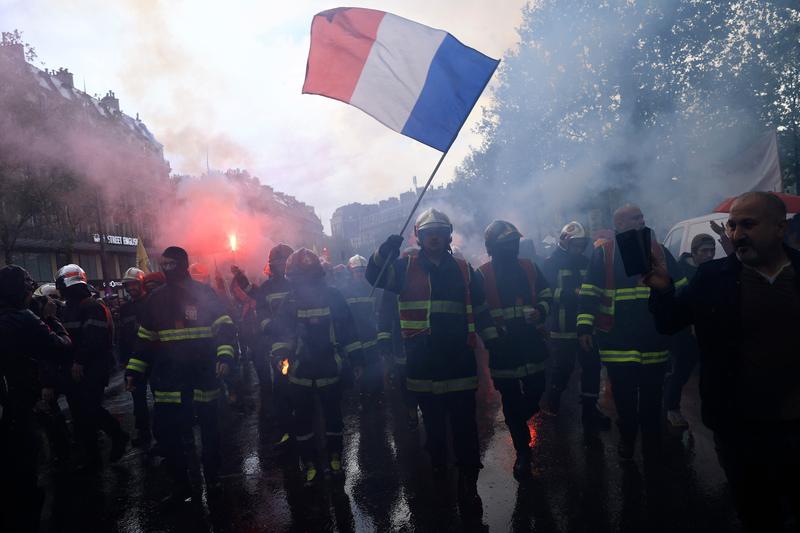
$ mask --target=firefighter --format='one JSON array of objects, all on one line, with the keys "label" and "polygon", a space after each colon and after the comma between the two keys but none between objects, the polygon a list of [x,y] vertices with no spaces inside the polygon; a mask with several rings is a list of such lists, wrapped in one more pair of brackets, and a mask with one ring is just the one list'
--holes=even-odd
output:
[{"label": "firefighter", "polygon": [[[669,354],[669,337],[658,334],[648,308],[650,288],[642,284],[640,276],[627,276],[614,239],[598,241],[595,246],[586,278],[581,287],[578,304],[577,329],[579,344],[584,351],[591,352],[596,348],[593,333],[597,332],[596,338],[600,359],[606,366],[617,410],[620,435],[618,454],[623,461],[632,459],[639,428],[642,434],[642,452],[646,459],[657,459],[661,450],[661,412],[663,385]],[[643,215],[638,206],[626,205],[614,212],[614,226],[617,233],[646,227]],[[687,283],[670,252],[653,240],[652,253],[657,257],[664,257],[669,269],[679,287]]]},{"label": "firefighter", "polygon": [[598,409],[598,405],[601,364],[596,352],[587,352],[579,348],[576,330],[576,322],[578,297],[583,280],[587,274],[589,259],[583,254],[588,245],[588,236],[584,228],[579,222],[574,221],[565,225],[561,231],[558,244],[552,255],[544,262],[543,271],[548,280],[553,284],[553,306],[550,323],[550,337],[554,355],[554,367],[546,405],[547,412],[554,415],[559,411],[562,393],[566,389],[577,358],[581,368],[581,390],[582,420],[584,429],[590,430],[601,429],[606,430],[610,428],[610,419]]},{"label": "firefighter", "polygon": [[182,248],[171,246],[163,252],[160,263],[167,283],[150,294],[147,299],[138,334],[140,342],[136,355],[128,361],[126,378],[129,390],[143,386],[142,379],[150,370],[154,400],[154,427],[169,475],[174,480],[174,491],[170,497],[176,502],[189,500],[191,495],[183,436],[190,435],[193,418],[197,417],[201,431],[203,472],[207,487],[211,489],[218,487],[218,475],[221,462],[218,413],[221,379],[228,371],[234,352],[235,327],[213,289],[190,278],[188,256]]},{"label": "firefighter", "polygon": [[36,316],[29,309],[35,283],[24,269],[15,265],[0,267],[0,335],[3,341],[0,351],[0,473],[0,531],[38,531],[40,512],[43,496],[37,485],[37,434],[33,417],[33,407],[46,392],[36,378],[38,367],[45,362],[56,364],[70,357],[71,340],[55,316],[55,306],[43,307],[41,317]]},{"label": "firefighter", "polygon": [[487,305],[498,336],[483,335],[490,356],[489,361],[490,372],[496,389],[501,393],[504,416],[517,454],[512,473],[517,480],[531,478],[530,432],[527,422],[539,409],[539,403],[545,388],[545,372],[548,353],[540,328],[548,314],[552,295],[546,279],[532,260],[519,258],[519,246],[522,235],[512,223],[496,219],[485,229],[485,246],[491,260],[478,269],[483,278]]},{"label": "firefighter", "polygon": [[342,471],[342,454],[343,434],[341,372],[344,359],[350,359],[357,377],[361,375],[363,360],[362,348],[353,316],[344,298],[338,290],[326,284],[325,273],[318,257],[308,249],[302,248],[291,254],[286,265],[286,276],[292,286],[273,322],[274,340],[272,354],[277,360],[288,359],[288,372],[295,423],[295,435],[304,469],[306,483],[312,484],[318,476],[317,453],[314,436],[315,404],[318,399],[322,407],[330,472],[338,477]]},{"label": "firefighter", "polygon": [[[398,235],[391,235],[371,257],[367,268],[366,277],[373,285],[399,294],[398,305],[407,359],[407,386],[417,397],[423,416],[429,453],[435,478],[441,481],[447,477],[447,422],[449,418],[452,433],[452,442],[459,471],[458,485],[459,501],[474,509],[480,509],[476,481],[481,466],[477,432],[475,395],[478,381],[474,349],[477,341],[473,305],[480,306],[485,302],[480,278],[467,262],[453,257],[450,251],[453,227],[448,217],[437,209],[428,209],[418,216],[414,230],[421,252],[398,259],[403,238]],[[485,311],[478,318],[487,331],[493,328]]]},{"label": "firefighter", "polygon": [[109,309],[99,300],[93,298],[88,286],[85,271],[77,264],[69,264],[60,268],[56,275],[56,287],[65,300],[63,323],[73,342],[73,358],[70,372],[72,380],[67,387],[67,397],[77,436],[86,454],[85,468],[92,469],[101,464],[96,430],[100,429],[113,441],[108,460],[115,462],[121,458],[130,438],[121,428],[119,422],[102,405],[105,388],[108,384],[113,362],[112,344],[113,334],[113,323]]},{"label": "firefighter", "polygon": [[[399,389],[403,403],[406,409],[407,425],[410,430],[416,430],[419,424],[417,400],[413,393],[408,390],[406,379],[407,374],[406,367],[407,361],[400,331],[400,319],[398,309],[398,294],[385,290],[381,294],[378,319],[378,346],[385,359],[391,355],[393,366],[393,378]],[[403,251],[402,257],[418,253],[418,248],[410,247]]]},{"label": "firefighter", "polygon": [[[126,367],[129,359],[134,356],[137,342],[140,319],[144,311],[144,307],[146,292],[144,285],[144,272],[137,268],[133,267],[126,270],[122,280],[123,286],[129,298],[120,307],[120,320],[119,347],[123,367]],[[146,386],[144,380],[142,386],[138,387],[131,392],[133,404],[136,434],[132,442],[134,446],[142,446],[147,447],[151,441],[151,436],[149,410],[147,403]]]},{"label": "firefighter", "polygon": [[377,344],[378,340],[377,315],[376,302],[380,295],[373,294],[373,289],[365,278],[365,273],[368,262],[362,255],[355,255],[349,259],[347,267],[349,272],[347,281],[340,289],[344,295],[354,317],[364,355],[364,374],[360,380],[362,405],[367,406],[378,400],[383,388],[383,367]]},{"label": "firefighter", "polygon": [[278,438],[274,445],[281,447],[289,443],[292,430],[292,410],[289,391],[288,370],[288,361],[284,358],[275,358],[271,356],[274,334],[271,325],[280,307],[290,290],[290,285],[285,275],[286,263],[294,250],[288,245],[281,243],[271,249],[268,258],[268,267],[269,277],[254,294],[257,304],[256,312],[258,317],[260,333],[263,340],[261,351],[263,355],[263,362],[259,363],[262,400],[262,413],[267,414],[267,409],[265,399],[271,382],[272,390],[272,419]]}]

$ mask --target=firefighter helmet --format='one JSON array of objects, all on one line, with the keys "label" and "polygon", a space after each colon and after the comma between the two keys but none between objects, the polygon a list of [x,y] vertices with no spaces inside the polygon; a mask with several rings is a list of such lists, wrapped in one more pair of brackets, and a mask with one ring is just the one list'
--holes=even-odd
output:
[{"label": "firefighter helmet", "polygon": [[447,229],[451,234],[453,230],[453,226],[448,216],[442,212],[434,208],[429,208],[418,216],[414,227],[415,233],[418,237],[420,231],[431,229]]},{"label": "firefighter helmet", "polygon": [[492,251],[496,245],[508,242],[517,241],[521,239],[522,235],[516,227],[510,222],[502,220],[495,220],[488,225],[485,231],[485,246],[488,254],[492,256]]},{"label": "firefighter helmet", "polygon": [[324,278],[325,272],[318,256],[313,252],[306,248],[300,248],[288,257],[285,276],[290,279],[295,278],[303,278],[307,279],[314,278]]},{"label": "firefighter helmet", "polygon": [[559,247],[567,251],[569,241],[573,239],[587,239],[587,235],[584,226],[575,220],[567,224],[562,228],[559,239]]},{"label": "firefighter helmet", "polygon": [[207,266],[201,263],[194,263],[189,266],[189,271],[191,278],[197,281],[202,281],[210,279],[210,274],[209,270]]},{"label": "firefighter helmet", "polygon": [[59,299],[60,295],[57,288],[55,283],[44,283],[36,288],[34,292],[34,296],[47,296],[55,299]]},{"label": "firefighter helmet", "polygon": [[75,264],[69,264],[60,268],[57,273],[55,279],[56,287],[60,290],[79,284],[88,285],[85,271],[79,266]]},{"label": "firefighter helmet", "polygon": [[166,278],[164,272],[152,272],[145,275],[143,281],[145,287],[149,292],[160,286],[166,284]]},{"label": "firefighter helmet", "polygon": [[268,261],[271,263],[273,262],[284,261],[288,260],[289,256],[295,251],[291,247],[285,244],[281,243],[272,248],[269,253]]},{"label": "firefighter helmet", "polygon": [[125,271],[122,279],[123,283],[131,281],[143,282],[145,274],[141,269],[135,267],[131,267]]},{"label": "firefighter helmet", "polygon": [[360,255],[355,255],[349,259],[348,264],[348,268],[352,270],[358,268],[366,268],[368,263],[367,259]]}]

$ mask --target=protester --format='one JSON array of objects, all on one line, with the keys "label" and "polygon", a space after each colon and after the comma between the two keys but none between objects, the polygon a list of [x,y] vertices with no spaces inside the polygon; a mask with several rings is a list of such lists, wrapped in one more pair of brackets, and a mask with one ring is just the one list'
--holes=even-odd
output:
[{"label": "protester", "polygon": [[800,253],[785,246],[783,242],[787,227],[785,206],[779,198],[769,193],[752,192],[741,195],[732,205],[727,227],[735,251],[734,255],[702,265],[686,289],[678,291],[661,262],[643,280],[652,290],[650,304],[659,332],[673,334],[693,324],[701,352],[701,373],[700,390],[703,423],[713,431],[719,460],[727,476],[738,512],[747,530],[752,532],[783,531],[783,502],[787,502],[796,522],[800,523],[800,423],[800,363],[796,330],[800,317]]},{"label": "protester", "polygon": [[41,361],[57,362],[62,359],[66,360],[70,356],[71,342],[65,330],[55,317],[52,309],[39,318],[28,309],[34,288],[33,281],[25,270],[15,265],[0,267],[0,336],[3,340],[0,350],[0,530],[7,532],[37,531],[43,495],[37,487],[37,437],[33,422],[32,409],[45,390],[36,379],[38,367]]}]

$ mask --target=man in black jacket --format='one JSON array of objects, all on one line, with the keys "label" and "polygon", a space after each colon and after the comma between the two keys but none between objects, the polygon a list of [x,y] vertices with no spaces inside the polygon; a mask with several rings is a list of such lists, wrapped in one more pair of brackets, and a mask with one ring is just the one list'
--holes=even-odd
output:
[{"label": "man in black jacket", "polygon": [[643,281],[652,288],[650,306],[660,332],[674,334],[689,325],[694,325],[701,354],[700,390],[703,422],[713,430],[719,459],[729,481],[738,511],[747,529],[751,531],[783,531],[783,503],[787,502],[796,519],[800,524],[800,487],[797,483],[800,473],[800,362],[796,329],[800,315],[800,253],[782,246],[786,225],[786,208],[781,200],[769,193],[752,192],[741,195],[732,205],[727,230],[735,249],[735,255],[701,265],[688,287],[677,292],[663,265],[656,265]]},{"label": "man in black jacket", "polygon": [[33,422],[32,410],[39,397],[41,387],[36,378],[39,364],[43,361],[57,362],[68,358],[71,342],[65,330],[52,314],[42,320],[28,309],[34,285],[28,273],[19,266],[10,265],[0,268],[0,338],[4,339],[0,347],[0,473],[0,531],[37,531],[42,498],[37,489],[37,437]]}]

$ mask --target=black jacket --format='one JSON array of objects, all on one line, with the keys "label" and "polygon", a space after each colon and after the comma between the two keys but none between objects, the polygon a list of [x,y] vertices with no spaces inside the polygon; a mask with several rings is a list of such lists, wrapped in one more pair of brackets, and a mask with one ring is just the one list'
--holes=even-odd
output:
[{"label": "black jacket", "polygon": [[573,256],[558,246],[553,253],[543,264],[543,272],[553,290],[553,306],[550,317],[550,324],[551,338],[560,339],[577,339],[576,321],[578,306],[578,292],[584,279],[588,272],[589,259],[585,256]]},{"label": "black jacket", "polygon": [[[700,394],[702,402],[702,417],[704,424],[713,430],[730,430],[741,426],[741,402],[747,402],[751,393],[747,390],[742,390],[736,385],[744,376],[739,376],[738,367],[741,325],[740,290],[740,276],[742,265],[735,255],[711,261],[700,266],[687,287],[676,292],[674,287],[664,293],[652,291],[649,303],[658,331],[664,334],[674,334],[693,324],[700,350]],[[787,254],[796,273],[800,271],[800,252],[787,249]],[[800,275],[796,288],[800,293]]]},{"label": "black jacket", "polygon": [[48,363],[54,365],[68,361],[72,344],[65,330],[56,319],[48,319],[47,324],[29,310],[2,307],[0,311],[0,338],[4,339],[0,346],[0,401],[3,405],[4,413],[4,420],[26,415],[39,397],[41,387],[49,384],[40,382],[38,375],[42,369],[41,364]]}]

